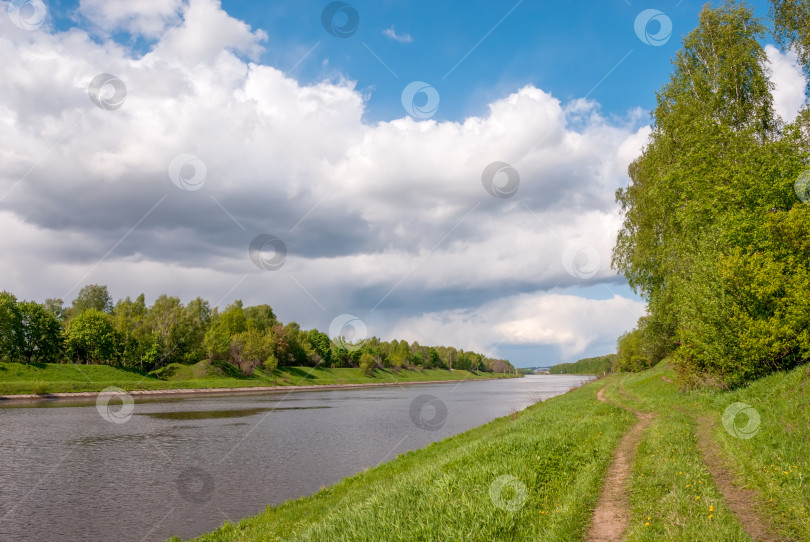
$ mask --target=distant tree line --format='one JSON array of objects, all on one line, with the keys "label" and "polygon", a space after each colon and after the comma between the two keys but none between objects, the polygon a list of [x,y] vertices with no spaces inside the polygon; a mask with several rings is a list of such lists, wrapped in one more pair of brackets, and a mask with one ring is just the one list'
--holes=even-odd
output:
[{"label": "distant tree line", "polygon": [[[619,338],[618,369],[642,370],[669,356],[682,386],[736,386],[778,370],[785,370],[810,359],[810,114],[807,104],[794,122],[787,123],[775,113],[767,57],[763,47],[768,29],[747,4],[729,1],[714,9],[707,5],[700,14],[699,26],[684,38],[682,49],[677,53],[670,81],[659,92],[653,116],[653,131],[642,155],[629,166],[630,184],[616,193],[624,217],[613,255],[614,266],[627,277],[632,288],[647,300],[648,315],[639,321],[637,328]],[[810,76],[810,4],[805,0],[770,0],[774,37],[786,49],[794,50]]]},{"label": "distant tree line", "polygon": [[614,353],[608,355],[586,358],[570,363],[563,363],[552,366],[550,369],[550,374],[585,374],[600,375],[611,372],[617,357]]},{"label": "distant tree line", "polygon": [[250,375],[259,367],[269,372],[281,366],[359,367],[368,375],[376,368],[434,368],[507,373],[515,370],[509,362],[446,346],[431,347],[395,340],[388,342],[373,337],[354,345],[343,340],[333,341],[324,333],[314,329],[303,331],[295,321],[285,324],[279,321],[269,305],[244,306],[240,300],[220,311],[199,297],[185,305],[176,297],[161,295],[148,307],[142,294],[133,300],[128,297],[114,304],[106,286],[89,285],[84,287],[67,308],[61,299],[48,299],[42,304],[31,301],[19,301],[10,292],[0,292],[0,360],[5,362],[106,364],[150,371],[160,369],[172,363],[193,364],[203,360],[230,363],[240,368],[243,374]]}]

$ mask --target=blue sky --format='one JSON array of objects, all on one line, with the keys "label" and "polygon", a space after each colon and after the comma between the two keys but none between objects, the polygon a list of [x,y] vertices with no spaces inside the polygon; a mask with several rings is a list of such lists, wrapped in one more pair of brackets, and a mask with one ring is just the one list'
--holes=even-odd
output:
[{"label": "blue sky", "polygon": [[[507,358],[518,366],[545,365],[613,351],[617,335],[631,328],[645,307],[610,267],[610,252],[620,220],[612,194],[627,182],[626,167],[645,145],[656,91],[667,81],[682,36],[696,27],[701,2],[517,2],[244,2],[208,0],[29,0],[44,7],[42,24],[24,24],[13,18],[15,4],[2,3],[10,17],[0,17],[0,51],[7,63],[0,87],[3,163],[0,169],[0,228],[11,233],[0,241],[1,286],[29,300],[60,296],[69,302],[83,283],[107,283],[116,299],[144,292],[149,301],[164,292],[189,300],[199,295],[222,307],[236,300],[271,304],[281,319],[324,330],[347,313],[364,322],[370,335],[466,348]],[[771,47],[778,112],[789,118],[804,101],[804,81],[793,58]],[[248,248],[253,240],[279,238],[287,252],[270,271]],[[323,13],[331,8],[333,31],[357,17],[358,25],[339,38],[325,29]],[[112,78],[124,93],[113,101],[100,84]],[[192,187],[177,171],[200,173]],[[765,2],[755,10],[766,17]]]},{"label": "blue sky", "polygon": [[[484,113],[489,103],[528,83],[549,91],[563,101],[588,96],[598,101],[606,113],[621,113],[636,106],[649,110],[655,103],[655,92],[670,77],[670,60],[680,47],[680,36],[696,27],[703,1],[621,1],[500,2],[480,1],[468,2],[353,2],[361,20],[355,35],[342,39],[326,34],[320,23],[320,12],[326,2],[276,3],[271,7],[244,2],[224,1],[225,10],[268,32],[269,40],[262,60],[287,71],[301,59],[300,52],[321,43],[292,73],[307,83],[333,73],[344,74],[357,81],[359,89],[370,91],[368,121],[394,118],[401,114],[399,94],[407,83],[414,80],[426,81],[438,89],[443,100],[436,118],[455,120]],[[646,46],[634,32],[635,17],[644,9],[662,10],[672,21],[672,38],[662,46]],[[411,36],[413,42],[400,44],[382,33],[392,26],[398,34]],[[759,8],[760,15],[767,16],[767,8]],[[396,73],[397,77],[387,70],[382,61]],[[366,46],[383,60],[378,61]]]},{"label": "blue sky", "polygon": [[[407,83],[420,79],[439,89],[442,102],[435,119],[457,120],[484,113],[489,103],[528,83],[551,92],[562,101],[588,96],[598,101],[606,114],[619,113],[638,106],[648,110],[655,104],[655,92],[669,79],[671,59],[680,47],[680,37],[696,27],[703,1],[669,1],[541,2],[526,0],[519,2],[474,1],[470,2],[382,1],[349,3],[359,14],[359,26],[354,34],[346,39],[327,34],[321,23],[322,10],[330,2],[305,0],[294,2],[250,2],[226,0],[221,5],[230,15],[268,33],[264,51],[258,61],[277,67],[305,84],[332,77],[347,77],[357,82],[357,88],[369,95],[366,119],[371,122],[396,118],[402,114],[400,94]],[[634,32],[635,17],[645,9],[658,9],[672,20],[672,37],[662,46],[645,45]],[[78,14],[78,2],[51,2],[49,6],[56,28],[87,27],[87,21]],[[116,40],[144,51],[154,41],[122,31],[113,34]],[[409,36],[413,41],[402,43],[383,34],[386,29],[393,29],[399,36]],[[767,18],[767,3],[752,3],[759,16]],[[655,33],[657,25],[651,21],[650,30]]]}]

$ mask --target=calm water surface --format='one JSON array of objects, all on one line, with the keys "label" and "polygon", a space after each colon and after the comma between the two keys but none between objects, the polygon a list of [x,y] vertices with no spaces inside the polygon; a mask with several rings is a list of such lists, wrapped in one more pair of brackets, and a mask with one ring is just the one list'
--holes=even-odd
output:
[{"label": "calm water surface", "polygon": [[340,390],[154,400],[135,403],[133,414],[121,424],[103,419],[95,404],[51,403],[41,408],[0,406],[0,541],[41,541],[46,540],[117,541],[164,540],[174,534],[188,538],[212,530],[227,519],[233,521],[262,511],[268,505],[309,494],[362,470],[438,440],[457,434],[561,393],[586,381],[588,377],[553,375],[494,381],[479,381]]}]

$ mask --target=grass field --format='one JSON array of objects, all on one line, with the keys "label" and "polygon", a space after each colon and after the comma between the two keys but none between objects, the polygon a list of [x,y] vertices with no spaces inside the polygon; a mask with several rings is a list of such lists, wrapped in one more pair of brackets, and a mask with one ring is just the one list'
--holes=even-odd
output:
[{"label": "grass field", "polygon": [[[630,521],[623,539],[630,541],[679,540],[749,541],[745,519],[735,515],[716,484],[698,445],[697,420],[708,423],[710,439],[738,484],[755,489],[754,509],[769,525],[776,540],[810,540],[807,510],[810,505],[810,435],[807,385],[810,380],[810,366],[768,377],[734,392],[677,392],[671,369],[664,363],[643,373],[613,375],[481,427],[405,455],[343,481],[312,496],[290,501],[235,524],[227,523],[216,531],[198,538],[198,542],[230,541],[433,540],[584,540],[614,447],[636,419],[627,410],[596,400],[597,391],[604,385],[607,398],[616,404],[657,414],[639,444],[628,483]],[[757,411],[761,422],[752,438],[739,438],[737,428],[751,428],[744,415],[726,431],[721,420],[728,406],[738,402],[746,403]]]},{"label": "grass field", "polygon": [[99,391],[111,386],[122,388],[128,391],[137,390],[185,389],[194,388],[231,388],[257,386],[322,385],[479,379],[511,377],[511,375],[439,369],[413,370],[375,370],[372,377],[365,377],[358,368],[335,368],[283,367],[266,376],[259,372],[251,377],[240,376],[234,371],[215,369],[205,362],[190,366],[172,365],[161,374],[161,378],[137,371],[101,365],[51,364],[26,365],[15,363],[0,363],[0,394],[40,394],[66,392]]}]

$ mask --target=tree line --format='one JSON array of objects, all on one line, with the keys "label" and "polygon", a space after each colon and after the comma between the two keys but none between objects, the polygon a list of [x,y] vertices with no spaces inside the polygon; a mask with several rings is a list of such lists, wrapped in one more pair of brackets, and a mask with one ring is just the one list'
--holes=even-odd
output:
[{"label": "tree line", "polygon": [[570,363],[562,363],[555,365],[550,368],[550,374],[580,374],[601,375],[606,373],[610,373],[615,362],[616,354],[610,354],[608,355],[586,358]]},{"label": "tree line", "polygon": [[651,135],[642,155],[629,166],[630,183],[616,193],[624,219],[613,253],[613,264],[648,303],[648,315],[618,341],[617,370],[642,370],[669,356],[683,386],[730,387],[810,360],[810,110],[806,104],[795,121],[787,123],[775,113],[764,42],[770,34],[784,50],[795,50],[806,74],[810,75],[810,3],[806,0],[771,0],[770,31],[745,3],[731,2],[701,10],[698,28],[685,36],[668,83],[658,92]]},{"label": "tree line", "polygon": [[265,304],[245,307],[239,300],[221,311],[203,299],[197,298],[184,305],[178,297],[160,295],[150,307],[146,305],[144,295],[118,300],[114,305],[106,285],[88,285],[83,288],[69,307],[60,299],[48,299],[43,303],[19,300],[9,292],[0,292],[0,360],[8,362],[106,364],[148,371],[158,370],[172,363],[193,364],[205,360],[234,364],[247,376],[260,367],[266,372],[285,366],[359,367],[368,375],[376,368],[436,368],[507,373],[515,370],[509,362],[446,346],[430,347],[404,341],[382,341],[375,337],[353,344],[343,339],[335,341],[316,329],[304,330],[295,322],[284,324],[277,319],[272,308]]}]

